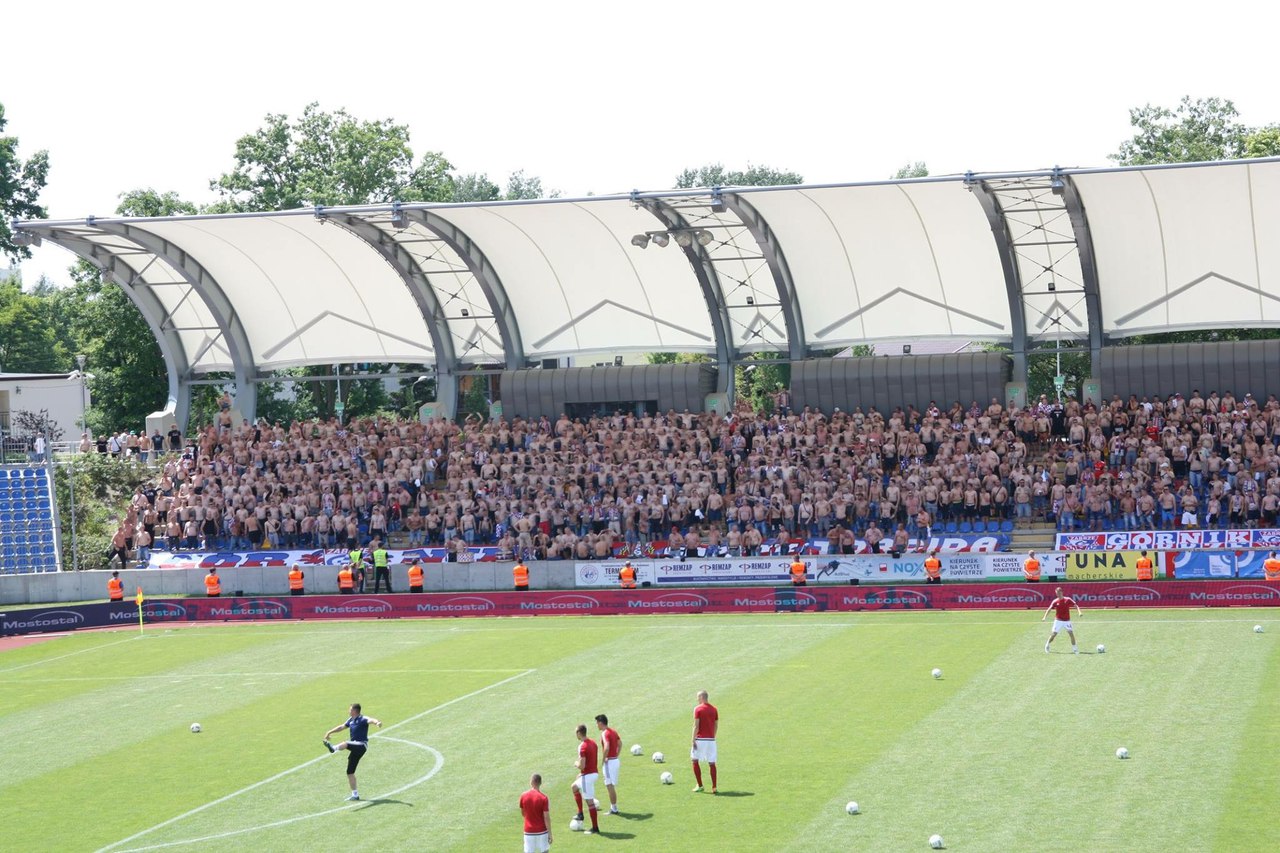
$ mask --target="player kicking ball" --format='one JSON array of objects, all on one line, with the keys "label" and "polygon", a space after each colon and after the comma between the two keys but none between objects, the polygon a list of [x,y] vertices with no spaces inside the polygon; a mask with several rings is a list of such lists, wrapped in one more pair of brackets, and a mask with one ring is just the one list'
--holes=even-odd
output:
[{"label": "player kicking ball", "polygon": [[[356,769],[367,750],[368,744],[368,729],[370,722],[381,729],[383,723],[379,720],[363,715],[360,703],[353,703],[349,709],[349,719],[326,732],[323,742],[325,747],[331,754],[345,749],[348,753],[347,775],[351,792],[348,801],[360,801],[357,784]],[[336,746],[329,741],[329,736],[345,728],[349,731],[349,738]]]},{"label": "player kicking ball", "polygon": [[1050,653],[1050,647],[1060,630],[1066,630],[1071,641],[1073,654],[1079,653],[1071,619],[1071,607],[1075,607],[1077,615],[1081,615],[1081,611],[1074,599],[1064,595],[1062,587],[1055,589],[1056,597],[1050,604],[1041,619],[1043,623],[1051,610],[1056,614],[1051,634],[1047,640],[1044,648],[1046,653]]}]

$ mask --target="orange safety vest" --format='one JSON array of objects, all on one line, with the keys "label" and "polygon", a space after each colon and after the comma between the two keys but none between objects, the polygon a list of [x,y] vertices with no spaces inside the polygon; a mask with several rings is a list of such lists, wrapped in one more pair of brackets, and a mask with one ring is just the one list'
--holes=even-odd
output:
[{"label": "orange safety vest", "polygon": [[806,569],[803,562],[797,560],[790,565],[790,572],[793,585],[806,585]]},{"label": "orange safety vest", "polygon": [[1142,581],[1153,581],[1153,563],[1149,558],[1141,557],[1135,563],[1137,580]]},{"label": "orange safety vest", "polygon": [[424,572],[420,566],[412,565],[408,571],[408,577],[410,586],[421,587],[423,583]]},{"label": "orange safety vest", "polygon": [[107,581],[107,586],[109,593],[109,599],[113,601],[123,601],[123,583],[117,578],[112,578]]},{"label": "orange safety vest", "polygon": [[220,595],[221,591],[220,578],[214,574],[207,574],[204,580],[207,595]]},{"label": "orange safety vest", "polygon": [[622,588],[635,588],[635,571],[633,567],[624,565],[619,572],[620,583]]},{"label": "orange safety vest", "polygon": [[1027,559],[1024,564],[1024,579],[1031,581],[1039,581],[1041,576],[1041,567],[1040,562],[1036,559]]},{"label": "orange safety vest", "polygon": [[1272,559],[1268,558],[1264,563],[1265,580],[1269,581],[1280,581],[1280,559]]},{"label": "orange safety vest", "polygon": [[340,589],[353,589],[353,573],[349,567],[344,566],[338,573],[338,584]]},{"label": "orange safety vest", "polygon": [[304,587],[304,573],[299,569],[294,568],[290,571],[288,575],[290,590],[302,590]]},{"label": "orange safety vest", "polygon": [[527,587],[529,583],[529,569],[522,563],[518,563],[513,569],[514,586],[519,587]]},{"label": "orange safety vest", "polygon": [[934,557],[929,557],[924,562],[924,568],[926,573],[929,578],[940,578],[941,566],[941,561]]}]

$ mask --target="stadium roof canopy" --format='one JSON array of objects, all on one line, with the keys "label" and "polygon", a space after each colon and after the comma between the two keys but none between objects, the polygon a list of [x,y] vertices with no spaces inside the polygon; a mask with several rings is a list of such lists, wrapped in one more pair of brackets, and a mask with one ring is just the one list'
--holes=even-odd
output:
[{"label": "stadium roof canopy", "polygon": [[725,364],[757,351],[779,351],[794,359],[859,343],[920,338],[1007,341],[1017,362],[1036,344],[1079,339],[1095,350],[1107,339],[1155,331],[1280,325],[1280,158],[1208,164],[976,174],[838,185],[696,189],[533,201],[314,208],[274,213],[16,222],[21,239],[47,239],[91,261],[126,291],[148,319],[170,366],[170,388],[210,371],[230,371],[243,383],[284,367],[345,362],[433,363],[445,374],[466,363],[502,363],[511,368],[549,357],[630,351],[707,352]]}]

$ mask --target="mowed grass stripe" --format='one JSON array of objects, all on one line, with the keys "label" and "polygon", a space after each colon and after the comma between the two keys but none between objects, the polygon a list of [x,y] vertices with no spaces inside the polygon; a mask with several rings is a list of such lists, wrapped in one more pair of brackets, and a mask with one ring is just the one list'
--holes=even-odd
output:
[{"label": "mowed grass stripe", "polygon": [[[790,849],[828,849],[837,841],[890,850],[919,848],[934,831],[942,834],[950,846],[1000,850],[1054,850],[1068,837],[1076,845],[1105,850],[1167,849],[1173,838],[1180,849],[1205,849],[1204,827],[1223,803],[1209,790],[1194,804],[1166,793],[1172,785],[1201,788],[1230,773],[1241,750],[1229,717],[1209,732],[1202,723],[1204,690],[1226,702],[1249,695],[1257,686],[1257,662],[1246,657],[1224,661],[1224,631],[1239,634],[1241,629],[1211,622],[1169,626],[1155,642],[1147,626],[1114,624],[1099,636],[1083,620],[1078,624],[1090,652],[1098,639],[1108,644],[1109,654],[1062,655],[1062,636],[1049,656],[1040,648],[1047,633],[1038,623],[951,700],[895,742],[882,758],[851,779],[845,793],[827,803],[828,817],[817,820],[811,842]],[[852,819],[839,814],[846,800],[857,799],[866,813]],[[1135,757],[1122,763],[1113,756],[1117,746],[1126,745]]]}]

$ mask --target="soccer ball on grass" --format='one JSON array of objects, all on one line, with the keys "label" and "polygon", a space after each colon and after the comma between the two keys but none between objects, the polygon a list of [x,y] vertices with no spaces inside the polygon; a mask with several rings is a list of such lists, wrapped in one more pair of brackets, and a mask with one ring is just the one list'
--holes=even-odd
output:
[{"label": "soccer ball on grass", "polygon": [[665,757],[662,752],[654,752],[651,760],[655,763],[665,763]]},{"label": "soccer ball on grass", "polygon": [[631,754],[634,756],[638,756],[642,755],[643,751],[641,745],[636,744],[631,747]]},{"label": "soccer ball on grass", "polygon": [[660,776],[660,780],[662,784],[667,785],[673,784],[673,775],[669,772],[663,772]]},{"label": "soccer ball on grass", "polygon": [[1259,625],[1255,625],[1253,629],[1255,633],[1263,633],[1264,629],[1260,623]]},{"label": "soccer ball on grass", "polygon": [[202,730],[201,724],[197,723],[192,723],[189,730],[193,733],[200,733]]},{"label": "soccer ball on grass", "polygon": [[583,822],[575,818],[570,820],[569,826],[569,830],[573,832],[581,831],[583,828]]},{"label": "soccer ball on grass", "polygon": [[1129,758],[1129,752],[1126,747],[1121,747],[1116,750],[1116,758],[1123,760]]},{"label": "soccer ball on grass", "polygon": [[929,842],[931,848],[936,849],[943,849],[944,845],[943,838],[939,834],[935,834],[930,837]]},{"label": "soccer ball on grass", "polygon": [[1097,653],[1102,654],[1106,652],[1106,646],[1100,643],[1097,647]]},{"label": "soccer ball on grass", "polygon": [[856,801],[849,801],[846,806],[846,810],[847,814],[851,815],[855,815],[859,813],[859,807]]},{"label": "soccer ball on grass", "polygon": [[931,673],[933,678],[938,679],[942,678],[942,670],[939,668],[934,668]]}]

